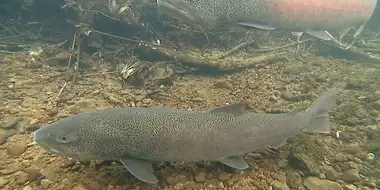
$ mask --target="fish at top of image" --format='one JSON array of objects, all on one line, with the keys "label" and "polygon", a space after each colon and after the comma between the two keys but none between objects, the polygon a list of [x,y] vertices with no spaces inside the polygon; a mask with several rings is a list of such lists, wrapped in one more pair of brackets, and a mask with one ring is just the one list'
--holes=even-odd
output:
[{"label": "fish at top of image", "polygon": [[220,26],[228,26],[238,25],[253,28],[267,30],[279,30],[290,31],[294,35],[300,37],[304,32],[324,40],[330,40],[334,38],[329,32],[338,32],[340,41],[350,29],[354,27],[359,27],[354,35],[354,39],[360,34],[371,17],[376,7],[377,0],[233,0],[157,0],[158,7],[162,10],[163,13],[174,18],[190,23],[197,24],[207,27]]},{"label": "fish at top of image", "polygon": [[159,182],[153,171],[152,163],[166,161],[217,161],[236,169],[245,169],[250,167],[241,155],[266,147],[281,147],[287,139],[300,133],[305,129],[310,132],[325,133],[330,133],[331,126],[329,113],[335,104],[339,94],[339,89],[333,88],[325,92],[307,109],[280,114],[246,113],[242,103],[232,104],[206,111],[193,111],[169,108],[112,108],[77,114],[57,121],[35,131],[34,136],[34,141],[43,148],[57,155],[71,157],[82,161],[95,160],[118,160],[137,178],[143,182],[152,183]]}]

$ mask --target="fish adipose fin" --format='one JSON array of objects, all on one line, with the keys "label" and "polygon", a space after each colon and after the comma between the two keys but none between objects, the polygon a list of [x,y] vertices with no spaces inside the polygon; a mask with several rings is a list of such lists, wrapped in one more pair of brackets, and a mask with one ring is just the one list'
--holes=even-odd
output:
[{"label": "fish adipose fin", "polygon": [[242,115],[245,113],[244,108],[244,104],[242,103],[234,103],[236,104],[231,104],[224,106],[213,109],[208,112],[211,113],[226,113],[231,114],[235,116]]},{"label": "fish adipose fin", "polygon": [[120,160],[126,169],[127,168],[130,173],[137,178],[142,181],[148,183],[156,183],[159,181],[155,175],[154,176],[154,171],[153,167],[151,163],[143,160],[138,159],[126,158],[124,158],[120,159]]},{"label": "fish adipose fin", "polygon": [[274,30],[277,28],[270,26],[266,25],[258,24],[247,22],[238,22],[239,25],[250,27],[264,30]]},{"label": "fish adipose fin", "polygon": [[331,126],[329,113],[332,109],[335,104],[339,96],[339,89],[335,88],[331,88],[333,89],[330,89],[321,96],[314,102],[310,108],[306,110],[306,114],[310,119],[310,120],[305,130],[307,132],[325,133],[326,134],[330,133]]},{"label": "fish adipose fin", "polygon": [[240,170],[248,168],[249,166],[245,160],[240,156],[232,156],[228,157],[224,159],[223,159],[219,161],[226,165],[236,169],[240,169]]}]

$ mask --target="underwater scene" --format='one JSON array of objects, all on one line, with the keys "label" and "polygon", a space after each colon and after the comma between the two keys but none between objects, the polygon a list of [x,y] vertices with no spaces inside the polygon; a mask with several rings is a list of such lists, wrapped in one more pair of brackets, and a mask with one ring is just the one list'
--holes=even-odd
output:
[{"label": "underwater scene", "polygon": [[374,0],[123,0],[0,0],[0,190],[13,190],[375,190],[380,189],[380,3]]}]

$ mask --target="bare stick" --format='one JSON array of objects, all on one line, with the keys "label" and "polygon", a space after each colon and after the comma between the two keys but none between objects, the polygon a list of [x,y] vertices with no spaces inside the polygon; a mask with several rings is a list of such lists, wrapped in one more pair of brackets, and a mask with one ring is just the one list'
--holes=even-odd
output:
[{"label": "bare stick", "polygon": [[218,59],[222,59],[233,54],[241,49],[242,49],[248,46],[254,42],[253,39],[252,41],[244,42],[236,46],[228,51],[223,55],[219,57],[218,58]]},{"label": "bare stick", "polygon": [[[75,31],[72,44],[71,49],[71,51],[73,51],[75,47],[77,33]],[[67,71],[69,71],[71,66],[72,54],[71,52],[68,62],[68,66]]]},{"label": "bare stick", "polygon": [[59,97],[64,89],[67,85],[67,82],[65,82],[61,89],[59,91],[54,100],[56,101],[60,98]]},{"label": "bare stick", "polygon": [[76,57],[77,57],[74,67],[74,71],[73,82],[75,82],[76,78],[78,75],[78,71],[80,59],[80,41],[77,45],[77,53]]},{"label": "bare stick", "polygon": [[296,46],[309,41],[310,41],[314,40],[310,38],[302,41],[297,42],[293,42],[293,43],[277,47],[271,48],[267,48],[263,49],[253,50],[253,52],[258,53],[263,53],[267,52],[276,51],[287,48],[292,46]]}]

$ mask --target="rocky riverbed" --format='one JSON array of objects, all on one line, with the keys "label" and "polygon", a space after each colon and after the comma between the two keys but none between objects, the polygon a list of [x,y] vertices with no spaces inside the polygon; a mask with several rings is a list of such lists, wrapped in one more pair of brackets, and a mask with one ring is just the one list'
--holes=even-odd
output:
[{"label": "rocky riverbed", "polygon": [[[24,54],[15,54],[4,58],[0,64],[0,189],[10,190],[19,189],[25,190],[62,189],[87,190],[98,189],[157,189],[172,190],[176,189],[196,190],[201,189],[268,190],[306,189],[313,190],[353,190],[378,189],[380,185],[379,155],[380,135],[379,129],[380,97],[380,66],[308,55],[289,55],[287,59],[268,64],[260,64],[256,67],[233,73],[218,76],[177,74],[169,83],[160,84],[158,93],[145,88],[134,88],[123,85],[119,76],[115,75],[114,68],[105,63],[96,65],[89,69],[84,69],[75,84],[66,80],[65,72],[66,64],[57,64],[56,60],[48,57],[33,58]],[[160,180],[160,184],[154,185],[145,184],[136,180],[118,163],[91,162],[83,163],[50,154],[32,142],[32,135],[34,131],[45,124],[76,113],[110,107],[172,107],[196,110],[205,110],[234,102],[246,102],[248,111],[274,113],[287,112],[296,108],[306,106],[328,88],[333,86],[345,88],[337,105],[332,113],[333,129],[330,135],[303,134],[289,140],[285,146],[278,150],[265,149],[245,155],[251,167],[243,171],[234,171],[215,162],[191,163],[164,163],[155,165],[156,173]]]}]

